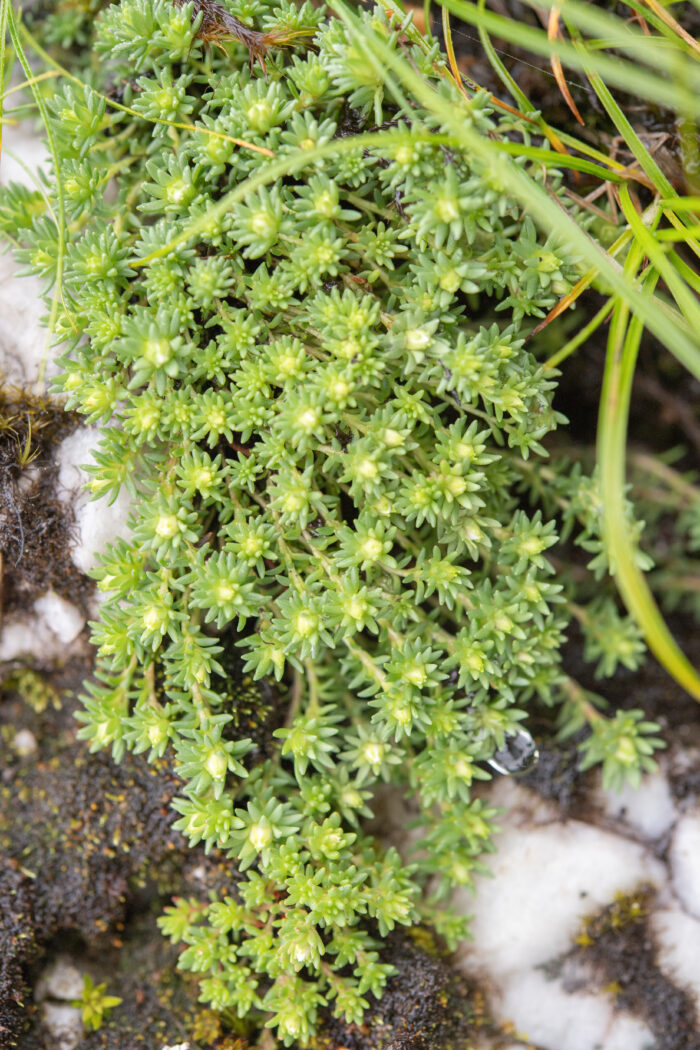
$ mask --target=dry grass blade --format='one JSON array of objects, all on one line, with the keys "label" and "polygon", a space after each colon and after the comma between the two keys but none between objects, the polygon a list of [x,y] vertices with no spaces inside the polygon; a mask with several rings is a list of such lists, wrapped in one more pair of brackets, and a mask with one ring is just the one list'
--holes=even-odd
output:
[{"label": "dry grass blade", "polygon": [[[550,64],[556,81],[560,91],[568,107],[580,125],[585,126],[585,123],[572,97],[565,78],[561,61],[557,55],[551,55]],[[547,31],[548,39],[553,42],[559,34],[559,10],[553,6],[549,13]]]},{"label": "dry grass blade", "polygon": [[535,327],[528,338],[531,338],[540,332],[572,305],[587,288],[596,275],[595,270],[588,270],[576,283],[558,302],[549,312],[545,318]]},{"label": "dry grass blade", "polygon": [[[315,30],[310,28],[294,29],[282,26],[267,32],[260,32],[249,28],[229,13],[225,7],[214,0],[194,0],[193,16],[202,15],[197,32],[198,37],[206,43],[211,43],[225,51],[222,41],[236,40],[244,45],[249,51],[251,66],[258,61],[265,72],[265,56],[270,48],[290,46],[314,35]],[[180,7],[184,0],[174,0]]]},{"label": "dry grass blade", "polygon": [[442,7],[442,22],[443,32],[449,65],[455,83],[458,88],[465,97],[469,97],[464,86],[459,68],[458,67],[454,49],[448,11],[446,7]]},{"label": "dry grass blade", "polygon": [[[568,155],[568,151],[557,134],[542,119],[536,120],[521,109],[515,108],[489,92],[489,101],[502,110],[512,114],[532,125],[539,127],[554,149],[564,155]],[[449,20],[449,13],[443,5],[442,10],[442,23],[446,49],[450,66],[450,73],[462,92],[466,95],[463,85],[465,79],[475,90],[484,90],[475,80],[467,75],[463,77],[457,64],[452,41],[452,35]],[[488,53],[490,52],[490,61],[498,61],[487,37],[485,45]],[[442,75],[449,75],[444,67],[437,71]],[[391,22],[392,11],[385,9]],[[514,96],[518,97],[517,87]]]},{"label": "dry grass blade", "polygon": [[660,19],[691,47],[695,51],[700,54],[700,43],[678,23],[668,11],[656,0],[643,0],[654,14]]}]

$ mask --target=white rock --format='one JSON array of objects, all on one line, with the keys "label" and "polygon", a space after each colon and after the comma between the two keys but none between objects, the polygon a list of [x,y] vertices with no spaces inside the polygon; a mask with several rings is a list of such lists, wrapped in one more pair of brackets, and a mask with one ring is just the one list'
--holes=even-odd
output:
[{"label": "white rock", "polygon": [[58,956],[42,973],[38,980],[34,997],[38,1000],[48,998],[69,1001],[81,998],[84,986],[84,976],[70,958],[66,956]]},{"label": "white rock", "polygon": [[[0,374],[6,383],[24,386],[37,386],[43,371],[46,381],[57,372],[48,347],[47,331],[39,321],[46,311],[41,295],[45,284],[36,277],[18,277],[19,266],[9,250],[0,255]],[[48,156],[45,144],[39,131],[27,122],[18,126],[6,125],[3,129],[2,156],[0,162],[0,188],[14,181],[34,189],[38,188],[37,176],[38,168],[46,163]],[[0,253],[4,246],[0,243]]]},{"label": "white rock", "polygon": [[84,1032],[80,1008],[47,1001],[42,1004],[43,1020],[53,1039],[52,1050],[76,1050],[82,1041]]},{"label": "white rock", "polygon": [[[0,254],[0,374],[6,384],[20,386],[37,386],[43,363],[49,359],[46,329],[41,326],[40,319],[46,312],[41,298],[42,284],[36,277],[17,277],[19,268],[10,254]],[[47,367],[47,376],[55,373]]]},{"label": "white rock", "polygon": [[87,493],[81,492],[89,477],[83,467],[90,463],[99,443],[100,433],[98,427],[84,426],[77,429],[61,443],[57,451],[56,460],[59,467],[59,484],[64,491],[59,493],[63,498],[73,500],[77,497],[81,498],[87,498]]},{"label": "white rock", "polygon": [[562,815],[556,803],[519,783],[513,776],[499,776],[488,787],[488,800],[490,805],[501,807],[506,811],[508,824],[514,826],[545,824],[560,820]]},{"label": "white rock", "polygon": [[37,752],[38,744],[35,736],[29,729],[21,729],[15,735],[12,742],[12,749],[21,757],[26,757]]},{"label": "white rock", "polygon": [[673,888],[684,909],[696,919],[700,919],[700,806],[684,814],[679,820],[673,835],[669,856]]},{"label": "white rock", "polygon": [[496,839],[497,852],[486,859],[494,878],[478,878],[475,898],[461,892],[454,901],[460,911],[473,914],[471,926],[473,940],[462,947],[458,956],[465,971],[480,974],[491,991],[490,1007],[498,1020],[511,1022],[519,1038],[526,1036],[542,1050],[652,1050],[655,1041],[643,1021],[615,1010],[612,1002],[603,992],[569,991],[564,973],[550,979],[538,968],[570,949],[586,915],[596,913],[612,901],[616,893],[630,891],[643,882],[666,886],[666,867],[640,844],[577,820],[541,822],[547,812],[522,796],[523,788],[499,788],[489,795],[489,802],[516,802],[515,809],[499,819],[505,830]]},{"label": "white rock", "polygon": [[13,660],[35,658],[43,664],[59,659],[65,652],[65,647],[38,616],[35,621],[22,618],[9,623],[4,623],[0,635],[0,663]]},{"label": "white rock", "polygon": [[532,1050],[532,1044],[522,1040],[518,1040],[513,1036],[509,1037],[516,1040],[507,1044],[503,1043],[501,1035],[488,1034],[484,1032],[476,1031],[470,1033],[470,1042],[467,1050]]},{"label": "white rock", "polygon": [[57,454],[57,462],[59,466],[59,497],[72,503],[78,532],[78,539],[71,555],[76,566],[84,572],[88,572],[94,568],[97,562],[97,556],[104,548],[106,544],[127,533],[126,525],[131,506],[131,498],[124,489],[111,505],[105,500],[91,500],[87,492],[81,491],[88,480],[88,476],[83,466],[89,463],[99,443],[99,429],[92,427],[81,427],[62,442]]},{"label": "white rock", "polygon": [[455,900],[459,909],[474,916],[471,927],[474,940],[464,947],[463,954],[468,966],[483,966],[496,982],[505,974],[538,965],[567,950],[580,928],[582,917],[607,906],[617,892],[633,890],[642,881],[661,884],[665,881],[665,868],[647,850],[633,842],[581,822],[573,821],[530,827],[509,827],[496,838],[497,852],[486,859],[494,878],[478,878],[476,900],[464,892]]},{"label": "white rock", "polygon": [[[56,373],[49,361],[47,333],[39,321],[46,311],[41,299],[42,283],[37,277],[16,277],[20,268],[9,251],[0,255],[0,374],[8,384],[36,386],[40,375],[43,363],[47,361],[46,378]],[[13,181],[36,189],[37,170],[47,159],[46,148],[39,133],[27,125],[16,126],[8,125],[3,128],[2,157],[0,163],[0,187]]]},{"label": "white rock", "polygon": [[53,591],[49,591],[34,602],[34,610],[43,620],[51,632],[65,645],[69,644],[77,638],[84,628],[86,621],[82,613],[73,605]]},{"label": "white rock", "polygon": [[42,664],[65,658],[67,647],[79,637],[85,625],[85,618],[79,610],[54,592],[50,591],[37,600],[27,614],[12,621],[4,623],[0,632],[0,662],[33,657]]},{"label": "white rock", "polygon": [[679,908],[670,908],[655,912],[651,918],[651,927],[659,950],[658,961],[662,970],[675,984],[691,993],[695,999],[697,1007],[700,1011],[700,922],[688,915]]},{"label": "white rock", "polygon": [[604,995],[565,991],[558,981],[549,981],[541,972],[529,971],[513,976],[507,980],[501,994],[499,1005],[502,1016],[512,1018],[518,1031],[544,1050],[623,1050],[652,1050],[655,1041],[646,1025],[638,1019],[614,1010],[613,1003]]},{"label": "white rock", "polygon": [[673,826],[677,815],[667,777],[661,771],[643,777],[641,784],[637,789],[627,784],[618,792],[598,790],[597,798],[606,815],[629,826],[633,831],[643,838],[653,840],[662,836]]},{"label": "white rock", "polygon": [[0,165],[0,186],[15,182],[33,189],[38,188],[37,170],[48,163],[49,155],[44,141],[40,133],[30,123],[26,122],[19,125],[6,124],[3,128],[2,158]]},{"label": "white rock", "polygon": [[77,642],[86,624],[86,617],[78,608],[50,590],[42,596],[24,613],[5,620],[0,630],[0,663],[18,660],[35,660],[42,666],[65,658],[71,649],[75,654]]}]

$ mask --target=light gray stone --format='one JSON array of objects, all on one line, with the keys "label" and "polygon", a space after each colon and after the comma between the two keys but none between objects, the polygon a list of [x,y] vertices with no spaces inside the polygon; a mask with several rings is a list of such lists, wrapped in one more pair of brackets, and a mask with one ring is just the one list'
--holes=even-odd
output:
[{"label": "light gray stone", "polygon": [[45,1001],[42,1005],[42,1014],[45,1025],[54,1040],[53,1047],[57,1050],[76,1050],[82,1041],[84,1032],[80,1009],[64,1003]]}]

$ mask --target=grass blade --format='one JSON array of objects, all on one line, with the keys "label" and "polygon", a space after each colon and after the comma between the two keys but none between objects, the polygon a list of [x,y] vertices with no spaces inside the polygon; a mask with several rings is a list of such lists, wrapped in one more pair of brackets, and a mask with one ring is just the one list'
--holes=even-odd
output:
[{"label": "grass blade", "polygon": [[377,35],[370,36],[360,30],[352,12],[339,0],[332,0],[333,9],[354,32],[356,46],[365,53],[374,53],[381,61],[441,123],[448,130],[450,142],[469,156],[478,156],[494,182],[525,205],[535,221],[558,236],[573,252],[580,256],[585,267],[595,269],[605,294],[614,293],[624,298],[645,324],[696,377],[700,380],[700,352],[694,332],[682,316],[657,297],[642,292],[638,283],[621,269],[605,250],[591,238],[561,206],[550,198],[546,191],[503,151],[499,145],[469,126],[467,101],[461,107],[445,99],[398,54],[391,51]]},{"label": "grass blade", "polygon": [[[604,533],[614,577],[625,605],[642,630],[649,648],[664,667],[695,699],[700,700],[700,677],[676,643],[654,599],[648,584],[636,561],[636,546],[630,535],[625,512],[625,456],[630,399],[638,349],[644,325],[638,315],[630,317],[628,305],[618,298],[611,323],[600,410],[597,446],[597,457],[601,480]],[[649,295],[659,275],[651,272],[645,283],[645,290]],[[633,260],[637,267],[641,264],[642,252],[636,245],[628,260]]]},{"label": "grass blade", "polygon": [[[700,69],[695,61],[685,60],[679,64],[677,50],[670,60],[657,45],[649,46],[643,34],[630,31],[619,34],[619,23],[612,19],[618,32],[609,41],[610,46],[625,47],[628,51],[636,48],[635,61],[629,61],[621,57],[588,52],[586,61],[606,82],[657,105],[664,105],[674,110],[700,117]],[[480,8],[467,0],[443,0],[451,12],[470,24],[548,58],[554,53],[568,66],[585,73],[584,60],[573,44],[563,40],[549,41],[544,31]],[[566,15],[571,15],[570,6],[575,0],[566,0]],[[549,8],[552,4],[545,0],[536,6]],[[643,61],[648,61],[652,68],[642,68]],[[580,11],[582,5],[576,5],[576,13]],[[670,76],[677,78],[673,83]]]},{"label": "grass blade", "polygon": [[[621,186],[619,192],[621,205],[626,218],[640,246],[666,284],[683,314],[694,331],[700,331],[700,306],[678,271],[667,258],[664,250],[651,234],[638,215],[631,200],[627,186]],[[697,354],[700,358],[700,347]]]},{"label": "grass blade", "polygon": [[9,76],[10,69],[8,68],[7,47],[7,37],[11,0],[0,0],[0,160],[2,155],[2,147],[3,125],[5,90],[5,83]]},{"label": "grass blade", "polygon": [[[20,34],[20,30],[9,0],[4,0],[7,4],[7,23],[11,40],[18,60],[23,70],[32,94],[44,128],[48,149],[54,165],[57,205],[57,253],[55,282],[47,326],[50,339],[55,329],[55,325],[62,293],[66,230],[66,214],[60,163],[55,140],[49,119],[47,107],[25,53]],[[48,349],[41,363],[38,380],[42,387]]]},{"label": "grass blade", "polygon": [[[672,199],[677,196],[676,191],[659,167],[629,122],[600,76],[591,69],[587,69],[586,72],[590,83],[613,123],[643,170],[647,175],[655,189],[665,198]],[[577,44],[578,48],[585,54],[585,46]]]}]

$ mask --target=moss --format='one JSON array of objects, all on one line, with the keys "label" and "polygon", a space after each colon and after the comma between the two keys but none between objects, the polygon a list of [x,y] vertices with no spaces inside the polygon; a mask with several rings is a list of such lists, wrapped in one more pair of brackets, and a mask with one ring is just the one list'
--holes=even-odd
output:
[{"label": "moss", "polygon": [[458,977],[445,960],[434,955],[436,944],[432,942],[430,951],[418,946],[410,935],[402,932],[391,935],[382,954],[383,961],[392,963],[397,972],[389,981],[379,1002],[370,995],[370,1006],[361,1025],[346,1024],[329,1016],[325,1018],[321,1036],[314,1047],[351,1050],[429,1050],[467,1048],[478,1018],[473,1005],[471,991],[466,982]]},{"label": "moss", "polygon": [[47,676],[29,668],[20,668],[12,671],[4,680],[0,679],[0,696],[15,692],[38,714],[43,712],[50,706],[58,709],[60,705],[60,700],[57,692],[50,682]]},{"label": "moss", "polygon": [[66,413],[60,402],[35,395],[27,391],[0,387],[0,548],[3,552],[2,600],[4,613],[23,612],[34,599],[51,589],[69,600],[84,605],[93,586],[72,562],[70,550],[74,536],[74,519],[71,509],[55,496],[58,470],[52,459],[58,444],[76,428],[79,418],[73,413]]},{"label": "moss", "polygon": [[171,855],[184,852],[184,843],[171,828],[172,814],[168,806],[178,781],[166,767],[150,767],[137,760],[127,761],[116,771],[108,757],[87,755],[79,748],[67,747],[47,760],[15,766],[8,781],[0,789],[0,853],[17,860],[31,875],[37,938],[44,941],[58,930],[74,929],[90,941],[113,930],[124,915],[129,879],[145,880],[152,869],[166,868]]},{"label": "moss", "polygon": [[14,1047],[25,1025],[26,1016],[24,1008],[29,989],[25,977],[25,967],[36,954],[30,880],[17,862],[0,857],[0,1045],[7,1048]]},{"label": "moss", "polygon": [[655,892],[650,886],[642,886],[630,894],[619,894],[612,904],[600,912],[585,919],[577,941],[577,953],[594,967],[599,987],[613,999],[616,1009],[626,1010],[644,1019],[655,1038],[655,1050],[700,1050],[700,1035],[696,1010],[691,996],[672,982],[661,970],[658,961],[658,951],[648,922],[655,899]]}]

